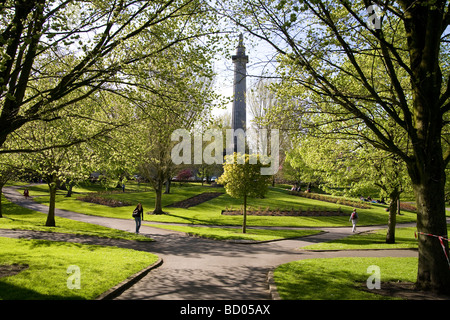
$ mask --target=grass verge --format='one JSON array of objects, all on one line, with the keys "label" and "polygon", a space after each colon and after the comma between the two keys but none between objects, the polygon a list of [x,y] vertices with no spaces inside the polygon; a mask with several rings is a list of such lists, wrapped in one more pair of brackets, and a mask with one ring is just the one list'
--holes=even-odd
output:
[{"label": "grass verge", "polygon": [[[302,247],[302,249],[309,250],[353,250],[384,249],[416,249],[418,243],[415,237],[415,231],[418,230],[414,227],[408,228],[397,228],[395,235],[395,244],[386,244],[386,236],[387,230],[385,229],[373,231],[365,233],[356,234],[345,238],[328,242],[320,243],[308,246]],[[450,234],[450,227],[448,227],[448,231]]]},{"label": "grass verge", "polygon": [[256,241],[260,242],[302,237],[316,234],[322,232],[319,230],[289,230],[275,229],[277,230],[262,229],[248,228],[246,234],[242,233],[241,228],[230,228],[208,227],[200,227],[182,226],[172,225],[150,224],[146,224],[146,225],[159,228],[187,233],[189,235],[217,240],[241,240]]},{"label": "grass verge", "polygon": [[83,222],[67,219],[60,217],[55,217],[56,221],[56,227],[45,227],[46,218],[46,214],[21,207],[7,200],[3,196],[2,200],[3,218],[0,218],[0,229],[31,230],[35,231],[56,232],[74,234],[93,236],[117,239],[133,240],[138,241],[154,241],[147,237],[133,233],[101,226]]},{"label": "grass verge", "polygon": [[416,228],[413,227],[409,228],[397,228],[395,237],[396,241],[394,244],[386,244],[386,234],[387,230],[383,229],[369,232],[352,235],[344,238],[327,242],[302,247],[302,249],[309,250],[353,250],[384,249],[404,249],[417,248],[417,240],[414,235]]},{"label": "grass verge", "polygon": [[376,294],[376,290],[374,288],[373,293],[361,290],[361,285],[365,285],[371,273],[368,273],[368,266],[377,265],[380,269],[381,286],[383,286],[383,282],[415,282],[417,275],[417,258],[390,258],[340,258],[320,259],[302,260],[284,264],[276,268],[274,272],[274,279],[277,286],[278,293],[283,300],[384,300],[393,298]]},{"label": "grass verge", "polygon": [[[38,240],[31,240],[0,238],[0,265],[9,265],[14,264],[27,265],[28,268],[15,275],[0,278],[0,300],[30,300],[67,299],[88,300],[93,299],[133,274],[141,270],[157,261],[157,256],[150,253],[114,247],[104,247],[100,246]],[[69,289],[68,282],[72,283],[71,274],[67,271],[69,267],[74,265],[80,268],[80,289]]]},{"label": "grass verge", "polygon": [[[353,208],[332,203],[290,195],[288,191],[281,188],[270,188],[264,199],[250,199],[248,205],[256,209],[262,209],[269,208],[273,210],[289,210],[293,209],[312,210],[335,210],[340,209],[349,215],[345,216],[329,217],[325,216],[309,217],[276,216],[248,216],[247,222],[249,226],[280,226],[327,227],[350,226],[348,218]],[[163,210],[168,214],[158,215],[145,215],[145,220],[157,222],[198,224],[223,226],[228,225],[238,226],[242,224],[242,216],[229,216],[221,215],[221,211],[227,208],[240,208],[242,200],[233,198],[226,194],[187,209],[165,207],[171,204],[188,198],[203,192],[218,191],[224,191],[223,188],[216,188],[197,186],[193,186],[172,186],[170,194],[163,195]],[[86,214],[127,219],[131,218],[131,213],[137,203],[142,202],[145,212],[151,211],[154,207],[155,193],[150,192],[130,192],[105,194],[104,197],[111,197],[117,200],[133,203],[133,206],[128,206],[113,208],[96,204],[79,201],[76,197],[66,198],[62,195],[58,195],[56,204],[59,208]],[[371,209],[359,209],[359,226],[366,225],[372,225],[387,224],[388,214],[383,206],[372,205]],[[405,212],[402,216],[398,217],[398,223],[416,221],[416,214],[409,212]],[[48,204],[48,196],[42,196],[34,200],[44,204]]]}]

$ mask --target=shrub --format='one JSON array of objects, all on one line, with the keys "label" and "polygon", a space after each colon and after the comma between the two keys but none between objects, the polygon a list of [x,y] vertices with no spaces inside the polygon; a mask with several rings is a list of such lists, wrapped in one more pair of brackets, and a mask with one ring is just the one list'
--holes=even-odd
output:
[{"label": "shrub", "polygon": [[337,198],[318,194],[299,191],[290,191],[291,194],[310,199],[328,202],[354,207],[362,209],[371,209],[370,205],[366,204],[360,202],[347,199]]}]

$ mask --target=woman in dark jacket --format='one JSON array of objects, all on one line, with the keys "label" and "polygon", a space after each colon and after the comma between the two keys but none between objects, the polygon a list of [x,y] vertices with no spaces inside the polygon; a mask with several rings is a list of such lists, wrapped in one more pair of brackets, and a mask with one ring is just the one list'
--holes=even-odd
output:
[{"label": "woman in dark jacket", "polygon": [[133,216],[135,220],[136,224],[136,235],[137,233],[138,235],[141,224],[141,220],[143,220],[143,208],[141,204],[142,203],[138,203],[137,207],[135,208],[133,212]]}]

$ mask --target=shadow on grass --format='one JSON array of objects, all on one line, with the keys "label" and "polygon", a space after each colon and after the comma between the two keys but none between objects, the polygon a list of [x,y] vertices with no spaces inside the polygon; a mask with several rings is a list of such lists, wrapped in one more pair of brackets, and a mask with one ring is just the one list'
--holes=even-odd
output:
[{"label": "shadow on grass", "polygon": [[33,290],[21,287],[5,282],[0,277],[0,300],[86,300],[82,296],[76,295],[66,296],[46,294],[42,294]]},{"label": "shadow on grass", "polygon": [[[395,235],[395,243],[390,244],[386,243],[386,236],[385,231],[379,231],[375,232],[364,233],[333,241],[333,244],[349,246],[349,247],[362,248],[362,249],[367,248],[381,246],[386,249],[398,247],[413,248],[417,246],[417,240],[412,236]],[[405,234],[405,231],[400,233]]]},{"label": "shadow on grass", "polygon": [[223,221],[209,217],[205,220],[206,219],[200,219],[183,215],[171,213],[169,212],[165,212],[164,215],[170,217],[180,220],[176,222],[179,223],[193,224],[208,225],[223,225]]}]

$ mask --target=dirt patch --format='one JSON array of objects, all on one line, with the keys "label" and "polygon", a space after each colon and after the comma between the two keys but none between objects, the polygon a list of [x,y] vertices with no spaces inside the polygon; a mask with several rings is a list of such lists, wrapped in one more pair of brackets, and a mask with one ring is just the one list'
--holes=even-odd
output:
[{"label": "dirt patch", "polygon": [[24,270],[25,270],[30,266],[26,265],[17,264],[13,264],[11,265],[0,265],[0,278],[4,277],[13,276],[19,273]]},{"label": "dirt patch", "polygon": [[206,192],[192,197],[172,204],[167,206],[168,207],[184,208],[188,208],[199,204],[217,197],[223,194],[224,193],[218,192]]},{"label": "dirt patch", "polygon": [[406,282],[382,282],[380,285],[380,289],[375,289],[369,290],[366,285],[366,283],[361,284],[362,290],[372,293],[388,296],[395,297],[407,300],[450,300],[450,296],[444,295],[440,295],[436,293],[432,292],[417,290],[414,283]]},{"label": "dirt patch", "polygon": [[[306,211],[298,210],[300,211],[294,210],[247,210],[247,215],[264,216],[343,216],[347,214],[339,210],[337,211],[332,211],[310,210],[304,210]],[[243,214],[241,210],[223,210],[221,215],[241,215]]]}]

